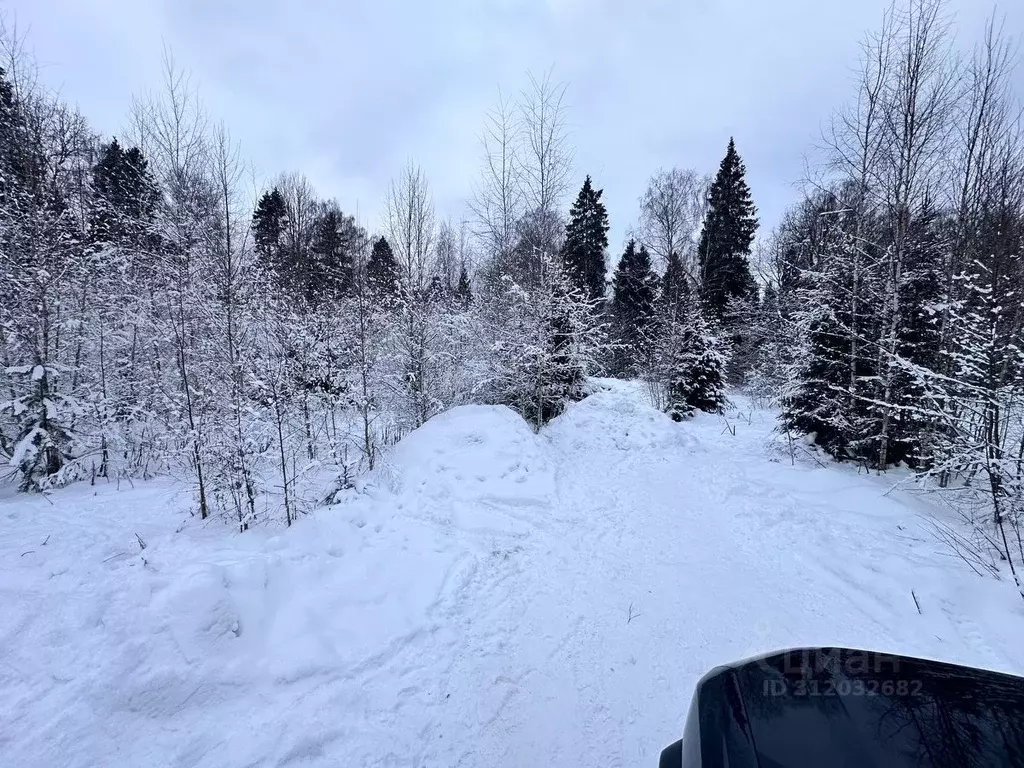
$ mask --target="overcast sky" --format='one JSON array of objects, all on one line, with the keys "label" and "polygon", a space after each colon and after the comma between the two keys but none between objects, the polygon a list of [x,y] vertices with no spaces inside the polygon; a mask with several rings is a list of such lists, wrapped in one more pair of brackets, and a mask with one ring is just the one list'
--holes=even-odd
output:
[{"label": "overcast sky", "polygon": [[[401,0],[0,0],[43,66],[43,80],[81,108],[98,130],[115,135],[123,127],[132,97],[158,84],[162,44],[170,46],[179,65],[191,71],[212,116],[224,119],[259,174],[266,179],[288,169],[306,173],[322,195],[336,197],[347,212],[359,211],[365,224],[375,229],[387,181],[411,158],[425,167],[440,215],[460,218],[480,161],[478,136],[484,112],[496,102],[499,87],[511,94],[523,87],[526,70],[547,71],[568,84],[569,118],[576,152],[574,191],[588,172],[604,190],[612,225],[611,246],[617,250],[636,215],[638,197],[654,169],[678,165],[712,173],[734,134],[765,230],[773,226],[788,203],[832,109],[850,97],[861,34],[878,26],[885,0]],[[958,33],[965,46],[978,37],[991,7],[983,0],[951,0]],[[1024,3],[1017,0],[1002,7],[1008,33],[1024,34]]]}]

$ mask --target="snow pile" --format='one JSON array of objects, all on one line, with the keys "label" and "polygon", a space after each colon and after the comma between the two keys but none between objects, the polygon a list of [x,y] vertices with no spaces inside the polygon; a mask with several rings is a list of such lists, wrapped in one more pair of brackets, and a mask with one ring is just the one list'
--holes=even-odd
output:
[{"label": "snow pile", "polygon": [[387,458],[378,484],[285,530],[256,529],[240,536],[222,523],[201,524],[183,512],[186,492],[166,480],[128,489],[80,484],[42,498],[5,494],[0,512],[0,752],[11,765],[324,765],[461,766],[489,765],[654,765],[661,747],[678,737],[694,681],[710,667],[739,657],[795,644],[849,644],[941,658],[1010,671],[1024,672],[1024,614],[1009,584],[976,576],[934,542],[925,516],[940,513],[892,485],[893,478],[858,475],[854,469],[788,461],[766,452],[774,415],[743,406],[747,419],[700,416],[679,424],[648,407],[637,385],[599,381],[597,391],[536,434],[509,409],[477,406],[452,409],[405,438]]},{"label": "snow pile", "polygon": [[648,406],[644,400],[621,391],[598,391],[552,421],[545,431],[560,452],[607,452],[613,455],[617,452],[633,453],[640,451],[668,460],[677,451],[694,447],[693,439],[665,414]]},{"label": "snow pile", "polygon": [[470,511],[501,506],[512,508],[549,506],[554,491],[553,480],[542,442],[525,421],[511,409],[501,406],[470,405],[455,408],[437,415],[398,444],[388,462],[390,488],[404,503],[431,511],[451,523],[451,516],[470,507]]}]

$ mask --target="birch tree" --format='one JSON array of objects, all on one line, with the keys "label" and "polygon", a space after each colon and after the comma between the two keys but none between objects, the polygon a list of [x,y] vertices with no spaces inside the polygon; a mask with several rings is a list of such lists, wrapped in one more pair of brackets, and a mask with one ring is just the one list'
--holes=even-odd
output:
[{"label": "birch tree", "polygon": [[640,218],[637,235],[654,258],[656,268],[663,272],[672,254],[677,254],[692,285],[696,285],[697,273],[695,235],[702,223],[709,182],[708,178],[701,178],[694,170],[674,167],[667,170],[661,169],[652,175],[640,200]]}]

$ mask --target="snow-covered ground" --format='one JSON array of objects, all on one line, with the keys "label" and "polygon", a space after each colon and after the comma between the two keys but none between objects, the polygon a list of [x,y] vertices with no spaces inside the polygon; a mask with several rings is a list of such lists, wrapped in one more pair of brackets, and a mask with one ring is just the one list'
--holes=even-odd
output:
[{"label": "snow-covered ground", "polygon": [[863,646],[1024,673],[1024,609],[1010,584],[976,576],[932,538],[925,516],[935,513],[919,498],[891,487],[896,480],[798,458],[795,467],[771,438],[772,415],[741,403],[745,418],[706,416],[678,425],[645,405],[641,390],[627,383],[609,387],[574,406],[539,435],[503,407],[462,407],[437,417],[402,441],[366,488],[286,530],[259,529],[240,535],[221,523],[202,524],[185,513],[187,494],[169,480],[125,487],[75,485],[44,498],[5,495],[0,509],[0,763],[19,766],[168,765],[604,766],[655,765],[660,748],[679,737],[694,681],[715,664],[786,646],[820,644]]}]

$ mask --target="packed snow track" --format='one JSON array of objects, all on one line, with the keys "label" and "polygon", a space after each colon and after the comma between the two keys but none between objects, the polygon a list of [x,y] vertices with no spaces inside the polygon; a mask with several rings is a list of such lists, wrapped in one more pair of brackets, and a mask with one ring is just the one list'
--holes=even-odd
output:
[{"label": "packed snow track", "polygon": [[43,498],[4,494],[0,511],[0,753],[3,764],[23,766],[652,766],[662,746],[679,737],[694,682],[713,665],[792,645],[842,644],[924,656],[1024,673],[1024,616],[1010,584],[976,576],[930,535],[928,518],[943,513],[904,489],[891,490],[899,475],[867,476],[850,467],[822,466],[802,452],[793,461],[772,435],[773,415],[739,400],[735,412],[676,424],[647,405],[640,387],[604,381],[603,388],[536,434],[516,415],[503,407],[464,406],[440,415],[402,441],[365,487],[286,530],[271,525],[238,535],[222,522],[201,523],[188,515],[189,494],[171,480],[126,486],[78,484]]}]

